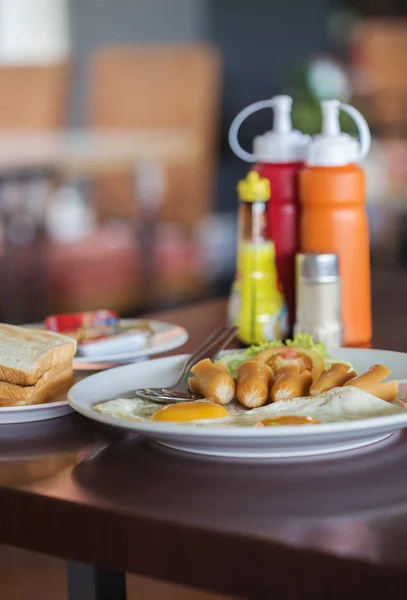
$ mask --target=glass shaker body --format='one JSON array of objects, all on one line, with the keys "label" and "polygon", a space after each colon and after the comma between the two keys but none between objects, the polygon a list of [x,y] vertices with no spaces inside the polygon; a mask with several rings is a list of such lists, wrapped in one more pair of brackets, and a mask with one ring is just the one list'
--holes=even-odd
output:
[{"label": "glass shaker body", "polygon": [[255,344],[270,340],[283,338],[287,331],[287,314],[281,289],[278,280],[275,259],[275,247],[273,241],[268,239],[267,216],[267,200],[249,201],[241,200],[239,207],[239,229],[238,256],[237,260],[241,295],[237,321],[238,331],[238,336],[245,344]]}]

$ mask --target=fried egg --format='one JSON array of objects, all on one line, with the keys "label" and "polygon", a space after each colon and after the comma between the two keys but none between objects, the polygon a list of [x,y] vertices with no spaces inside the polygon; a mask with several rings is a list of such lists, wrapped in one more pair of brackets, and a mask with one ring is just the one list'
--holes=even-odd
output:
[{"label": "fried egg", "polygon": [[175,404],[164,405],[155,412],[152,416],[152,421],[166,421],[177,422],[194,421],[204,419],[215,419],[228,417],[229,413],[224,407],[208,401],[202,400],[203,401],[183,402]]},{"label": "fried egg", "polygon": [[340,422],[404,413],[406,409],[395,404],[384,401],[355,387],[334,388],[320,395],[311,397],[300,397],[289,400],[271,403],[256,409],[247,410],[234,400],[224,407],[205,400],[160,406],[156,403],[137,398],[120,398],[97,404],[92,409],[115,418],[154,424],[158,421],[172,422],[195,427],[253,427],[261,421],[271,420],[280,425],[288,425],[287,419],[308,424],[308,426],[319,425],[309,420],[316,420],[322,423]]}]

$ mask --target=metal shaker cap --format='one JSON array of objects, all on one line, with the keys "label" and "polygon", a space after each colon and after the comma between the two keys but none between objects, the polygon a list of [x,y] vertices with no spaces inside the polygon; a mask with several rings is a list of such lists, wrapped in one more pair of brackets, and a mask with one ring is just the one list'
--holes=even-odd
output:
[{"label": "metal shaker cap", "polygon": [[296,280],[303,279],[311,282],[324,283],[334,282],[339,280],[339,276],[338,255],[333,253],[300,253],[296,255]]}]

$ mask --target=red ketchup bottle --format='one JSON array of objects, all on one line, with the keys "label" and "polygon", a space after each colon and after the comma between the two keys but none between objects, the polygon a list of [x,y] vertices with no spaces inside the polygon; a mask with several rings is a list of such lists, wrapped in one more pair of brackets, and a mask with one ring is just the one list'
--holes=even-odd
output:
[{"label": "red ketchup bottle", "polygon": [[[292,128],[291,117],[292,98],[285,95],[274,96],[274,98],[257,102],[243,109],[234,119],[229,130],[229,143],[233,152],[244,161],[255,163],[254,168],[261,177],[270,180],[271,197],[268,203],[268,236],[274,241],[276,253],[276,267],[286,300],[289,320],[289,326],[291,331],[295,317],[295,256],[299,249],[299,214],[298,175],[303,166],[306,155],[310,137]],[[238,132],[241,125],[250,115],[264,108],[272,108],[274,114],[273,129],[255,138],[253,144],[253,155],[245,151],[238,142]]]}]

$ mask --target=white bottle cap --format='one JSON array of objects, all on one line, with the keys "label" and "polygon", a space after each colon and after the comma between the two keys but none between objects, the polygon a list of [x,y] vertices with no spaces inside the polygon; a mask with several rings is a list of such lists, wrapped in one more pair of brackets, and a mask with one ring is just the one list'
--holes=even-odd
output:
[{"label": "white bottle cap", "polygon": [[[314,136],[309,146],[308,151],[307,164],[313,166],[341,166],[362,161],[369,151],[371,141],[369,128],[363,116],[355,108],[341,103],[337,100],[321,101],[322,119],[322,130],[321,134]],[[359,132],[360,140],[340,131],[339,113],[340,109],[348,113],[353,119],[357,125]]]},{"label": "white bottle cap", "polygon": [[[296,162],[305,160],[310,137],[292,128],[291,116],[292,98],[285,95],[274,96],[274,98],[257,102],[243,109],[234,119],[229,130],[229,143],[232,150],[238,157],[247,162],[264,162],[275,163]],[[246,152],[240,145],[238,139],[238,133],[241,125],[249,116],[264,108],[272,108],[274,113],[273,130],[256,137],[253,143],[253,154]]]},{"label": "white bottle cap", "polygon": [[79,193],[74,187],[66,186],[57,191],[48,209],[45,220],[47,231],[51,239],[60,243],[72,243],[77,242],[88,237],[93,233],[96,226],[96,219],[93,210],[87,206]]}]

